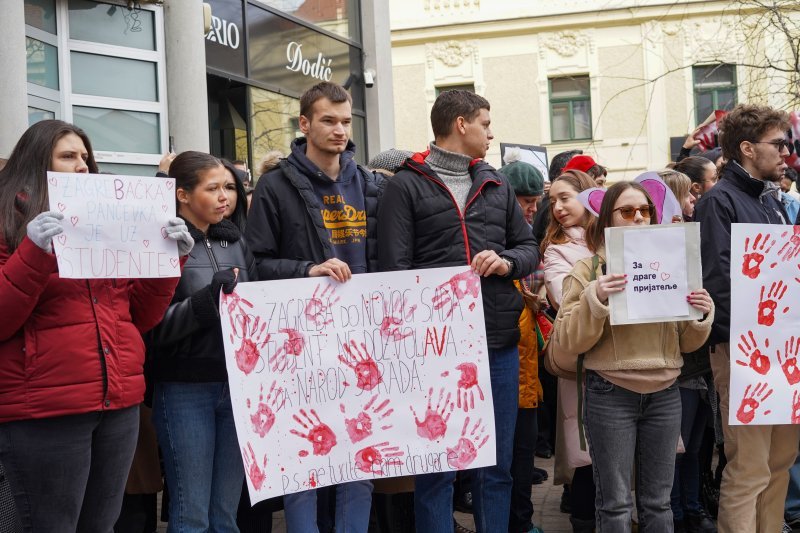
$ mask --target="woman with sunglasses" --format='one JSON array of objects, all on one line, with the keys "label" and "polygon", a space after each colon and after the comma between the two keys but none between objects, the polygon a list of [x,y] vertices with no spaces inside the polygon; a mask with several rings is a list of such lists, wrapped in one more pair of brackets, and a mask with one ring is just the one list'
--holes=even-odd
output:
[{"label": "woman with sunglasses", "polygon": [[681,352],[689,352],[700,347],[708,337],[713,319],[713,303],[706,290],[701,289],[686,295],[687,302],[705,315],[702,320],[610,326],[608,296],[626,291],[626,274],[605,274],[604,230],[608,227],[649,225],[655,217],[654,204],[644,188],[634,182],[620,182],[608,189],[602,202],[597,221],[587,231],[586,242],[594,257],[580,260],[563,282],[563,296],[555,327],[564,350],[583,355],[586,372],[584,415],[596,486],[596,531],[631,532],[632,503],[631,496],[631,478],[635,464],[637,507],[640,533],[673,531],[670,499],[676,448],[680,432],[681,402],[676,382],[682,363]]}]

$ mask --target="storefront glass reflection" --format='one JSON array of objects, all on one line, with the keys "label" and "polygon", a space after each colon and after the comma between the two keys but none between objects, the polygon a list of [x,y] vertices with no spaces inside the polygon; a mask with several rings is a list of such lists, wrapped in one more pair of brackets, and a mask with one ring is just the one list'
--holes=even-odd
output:
[{"label": "storefront glass reflection", "polygon": [[354,41],[360,42],[359,6],[357,0],[260,0],[260,3],[273,7],[300,19],[314,24],[323,29]]},{"label": "storefront glass reflection", "polygon": [[281,151],[284,155],[288,155],[291,143],[297,136],[301,135],[298,125],[299,109],[299,100],[255,87],[250,87],[251,149],[255,169],[259,168],[260,162],[267,153],[273,150]]}]

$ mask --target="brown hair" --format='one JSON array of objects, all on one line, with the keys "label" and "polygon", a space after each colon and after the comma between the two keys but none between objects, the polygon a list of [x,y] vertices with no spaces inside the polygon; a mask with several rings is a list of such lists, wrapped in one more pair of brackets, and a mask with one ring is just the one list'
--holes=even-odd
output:
[{"label": "brown hair", "polygon": [[[550,212],[550,216],[545,235],[540,245],[542,255],[550,244],[562,244],[570,241],[562,226],[556,219],[552,212],[555,204],[551,201],[549,206]],[[553,184],[560,181],[564,181],[568,184],[578,193],[596,186],[592,177],[582,171],[573,169],[566,171],[553,180]],[[588,209],[585,214],[584,227],[586,229],[593,218]]]},{"label": "brown hair", "polygon": [[431,110],[431,123],[435,139],[447,137],[451,133],[454,123],[458,117],[462,117],[468,122],[472,122],[482,109],[490,110],[490,103],[481,96],[469,91],[457,89],[441,92],[436,99]]},{"label": "brown hair", "polygon": [[709,165],[716,171],[716,167],[713,161],[700,156],[689,156],[674,164],[673,169],[686,175],[691,181],[693,183],[703,184],[705,172]]},{"label": "brown hair", "polygon": [[756,142],[769,130],[776,128],[782,131],[788,130],[790,126],[789,116],[786,112],[767,106],[751,104],[740,104],[735,107],[723,117],[720,123],[720,144],[723,156],[728,160],[735,160],[741,163],[742,156],[740,144],[745,141]]},{"label": "brown hair", "polygon": [[352,103],[352,98],[345,88],[335,83],[327,82],[320,82],[305,91],[300,98],[300,115],[306,117],[310,122],[313,118],[313,106],[319,99],[326,98],[336,104],[345,102]]},{"label": "brown hair", "polygon": [[[224,165],[221,160],[209,154],[196,151],[186,151],[178,155],[172,162],[169,169],[169,176],[175,179],[175,188],[184,190],[190,193],[200,182],[200,172],[222,166]],[[180,205],[176,199],[176,212],[180,211]]]},{"label": "brown hair", "polygon": [[[605,237],[604,232],[606,227],[613,227],[613,220],[614,206],[623,192],[629,189],[634,189],[643,193],[651,209],[651,212],[655,213],[655,209],[651,198],[647,191],[638,183],[630,181],[623,181],[613,184],[605,193],[596,222],[587,229],[586,236],[587,247],[594,253],[604,246],[605,242]],[[650,225],[656,221],[656,216],[652,215],[650,219]]]}]

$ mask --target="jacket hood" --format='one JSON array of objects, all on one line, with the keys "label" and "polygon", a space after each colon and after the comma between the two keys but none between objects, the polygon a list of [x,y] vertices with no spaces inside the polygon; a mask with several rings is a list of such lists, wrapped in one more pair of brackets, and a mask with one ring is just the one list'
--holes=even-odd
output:
[{"label": "jacket hood", "polygon": [[[293,165],[309,178],[316,178],[324,174],[319,167],[308,158],[306,154],[307,148],[307,139],[304,137],[294,139],[291,144],[291,152],[287,159]],[[356,170],[356,164],[354,159],[356,147],[352,140],[348,140],[345,150],[340,156],[340,176],[346,177],[354,175]]]}]

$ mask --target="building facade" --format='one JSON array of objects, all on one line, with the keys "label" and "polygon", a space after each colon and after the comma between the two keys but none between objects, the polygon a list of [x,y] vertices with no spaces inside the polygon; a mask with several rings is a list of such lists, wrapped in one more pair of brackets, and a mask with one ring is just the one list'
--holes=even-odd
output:
[{"label": "building facade", "polygon": [[[791,70],[790,42],[797,42],[798,10],[783,12],[785,19],[775,21],[745,1],[567,0],[556,2],[461,0],[392,0],[392,50],[395,90],[396,139],[398,147],[420,151],[432,138],[428,117],[433,102],[441,90],[457,87],[475,91],[490,100],[494,141],[487,160],[500,165],[500,143],[546,146],[549,156],[568,149],[581,148],[609,168],[609,179],[631,179],[645,170],[663,168],[689,133],[715,109],[728,109],[738,102],[758,101],[786,109],[796,105],[797,77]],[[779,28],[780,22],[789,22],[785,32]]]},{"label": "building facade", "polygon": [[[25,128],[35,121],[55,117],[83,127],[92,141],[99,165],[104,172],[151,175],[162,155],[172,146],[177,151],[195,149],[223,157],[245,160],[254,171],[261,156],[274,148],[286,152],[292,139],[298,134],[299,95],[307,88],[323,79],[348,86],[354,101],[354,137],[362,159],[393,144],[391,101],[390,43],[388,33],[388,1],[364,2],[357,0],[213,0],[205,6],[198,0],[166,0],[159,2],[108,0],[12,0],[0,14],[3,78],[0,87],[0,106],[6,118],[0,128],[0,157],[6,157]],[[382,106],[390,111],[377,113]]]}]

